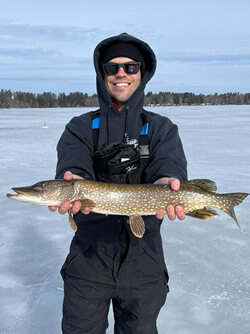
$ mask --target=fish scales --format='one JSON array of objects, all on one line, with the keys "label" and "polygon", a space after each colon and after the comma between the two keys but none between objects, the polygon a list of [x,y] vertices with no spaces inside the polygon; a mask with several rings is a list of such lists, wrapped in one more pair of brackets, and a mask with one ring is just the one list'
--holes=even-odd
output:
[{"label": "fish scales", "polygon": [[228,206],[230,202],[227,195],[223,195],[204,190],[196,186],[191,186],[188,184],[182,184],[180,190],[176,192],[170,189],[169,186],[164,185],[121,185],[111,184],[89,181],[79,181],[80,189],[79,199],[86,197],[95,202],[95,207],[92,208],[93,212],[106,214],[129,215],[154,215],[157,210],[166,208],[166,204],[182,205],[186,213],[195,211],[205,207],[216,207],[223,210]]},{"label": "fish scales", "polygon": [[[162,196],[161,187],[155,186],[155,188],[144,186],[136,185],[136,189],[130,185],[123,185],[109,184],[105,184],[95,183],[95,189],[91,193],[87,193],[89,190],[80,190],[79,199],[84,196],[87,196],[88,198],[96,203],[96,205],[93,209],[94,212],[104,213],[105,214],[134,215],[138,214],[142,215],[153,215],[159,207],[159,197]],[[88,185],[82,183],[83,188]],[[162,203],[165,199],[160,199]],[[165,206],[162,204],[163,208]]]},{"label": "fish scales", "polygon": [[[145,231],[144,221],[140,216],[151,215],[155,215],[159,209],[165,209],[168,204],[177,205],[182,205],[186,214],[193,217],[201,219],[211,218],[219,214],[211,208],[220,209],[230,215],[240,229],[240,226],[235,215],[234,207],[242,202],[249,194],[247,193],[234,193],[220,194],[216,193],[216,185],[213,181],[205,179],[190,180],[181,184],[179,191],[173,191],[169,185],[143,184],[139,185],[123,184],[113,184],[79,179],[71,181],[57,180],[42,181],[28,187],[12,188],[17,194],[7,194],[7,197],[23,202],[41,205],[54,205],[59,206],[66,200],[72,202],[78,200],[82,202],[82,208],[89,207],[96,213],[111,215],[111,214],[128,216],[131,230],[137,237],[142,237]],[[71,216],[71,224],[76,230],[76,226]]]}]

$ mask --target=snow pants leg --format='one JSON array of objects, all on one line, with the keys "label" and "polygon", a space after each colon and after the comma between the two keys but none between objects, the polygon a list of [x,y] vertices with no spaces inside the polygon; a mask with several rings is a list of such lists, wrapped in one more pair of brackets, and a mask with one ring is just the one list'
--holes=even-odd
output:
[{"label": "snow pants leg", "polygon": [[108,326],[108,320],[107,320],[110,302],[110,289],[103,289],[93,285],[89,282],[71,278],[66,275],[64,281],[64,296],[63,311],[62,330],[63,334],[104,334]]},{"label": "snow pants leg", "polygon": [[156,321],[161,308],[165,303],[167,291],[165,287],[154,286],[150,288],[140,290],[136,289],[118,289],[96,285],[87,281],[79,281],[65,276],[64,285],[65,293],[63,309],[63,320],[62,322],[63,334],[105,334],[108,324],[107,320],[110,302],[112,299],[115,324],[114,334],[157,334]]},{"label": "snow pants leg", "polygon": [[167,291],[166,286],[160,286],[156,285],[149,288],[140,290],[136,289],[129,290],[125,289],[121,289],[117,291],[117,297],[113,299],[113,307],[115,323],[115,334],[156,334],[158,333],[156,325],[156,321],[159,314],[161,308],[164,304],[166,300]]},{"label": "snow pants leg", "polygon": [[113,305],[114,321],[115,325],[114,330],[114,334],[157,334],[156,321],[161,308],[165,302],[168,291],[167,278],[162,268],[145,253],[143,249],[137,252],[131,261],[126,261],[120,266],[121,262],[117,259],[105,249],[100,250],[86,249],[83,251],[74,247],[66,260],[62,270],[62,275],[64,279],[64,295],[62,329],[64,334],[105,334],[108,326],[108,314],[111,300]]}]

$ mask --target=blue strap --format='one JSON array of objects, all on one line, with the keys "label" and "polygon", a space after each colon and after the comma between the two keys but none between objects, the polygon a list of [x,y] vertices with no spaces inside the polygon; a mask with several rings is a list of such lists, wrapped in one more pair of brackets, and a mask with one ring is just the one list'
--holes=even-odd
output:
[{"label": "blue strap", "polygon": [[145,123],[140,133],[140,135],[147,135],[148,134],[149,124],[147,123]]},{"label": "blue strap", "polygon": [[92,129],[99,129],[100,127],[100,118],[96,118],[92,120]]},{"label": "blue strap", "polygon": [[[100,118],[96,118],[92,120],[92,129],[99,129],[100,127]],[[140,135],[146,135],[148,134],[149,124],[147,123],[145,123],[141,130]]]}]

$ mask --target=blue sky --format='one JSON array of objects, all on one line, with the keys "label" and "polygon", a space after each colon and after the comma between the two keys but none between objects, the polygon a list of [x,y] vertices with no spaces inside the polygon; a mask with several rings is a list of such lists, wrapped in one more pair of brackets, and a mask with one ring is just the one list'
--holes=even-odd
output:
[{"label": "blue sky", "polygon": [[157,1],[129,0],[123,2],[95,0],[90,1],[76,0],[45,0],[41,1],[25,0],[0,1],[1,6],[0,17],[0,89],[10,89],[14,91],[28,91],[36,93],[51,91],[57,94],[61,92],[81,91],[90,94],[95,93],[95,75],[92,58],[93,51],[96,45],[103,39],[119,33],[126,32],[146,41],[154,49],[158,61],[156,74],[145,89],[157,92],[161,91],[205,93],[250,92],[250,0],[161,0]]}]

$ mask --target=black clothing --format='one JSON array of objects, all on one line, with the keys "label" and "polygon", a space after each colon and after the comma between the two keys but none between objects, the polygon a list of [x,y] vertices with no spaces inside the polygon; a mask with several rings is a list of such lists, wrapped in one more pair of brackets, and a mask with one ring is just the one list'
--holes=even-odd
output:
[{"label": "black clothing", "polygon": [[[148,44],[130,35],[124,33],[104,40],[97,45],[94,52],[94,62],[95,68],[97,75],[97,85],[101,84],[100,85],[101,91],[103,87],[102,82],[100,74],[102,74],[102,64],[108,60],[110,60],[111,53],[113,53],[113,57],[117,57],[118,55],[116,47],[114,44],[130,44],[131,48],[124,51],[123,57],[127,57],[141,62],[141,69],[143,80],[146,73],[144,84],[142,91],[143,92],[145,85],[150,79],[153,75],[155,71],[156,67],[156,59],[155,55],[153,51]],[[138,52],[133,52],[132,48],[138,49]],[[97,86],[97,90],[99,97],[100,92]],[[106,91],[105,86],[103,91]],[[122,48],[124,49],[124,45]]]},{"label": "black clothing", "polygon": [[[84,215],[80,212],[74,216],[78,229],[72,243],[70,253],[63,267],[62,274],[65,281],[65,291],[63,329],[65,334],[76,333],[105,333],[106,317],[109,298],[113,299],[114,314],[117,318],[115,333],[138,334],[157,334],[155,324],[158,313],[166,298],[168,276],[163,254],[160,232],[161,221],[154,216],[143,217],[146,227],[146,231],[142,239],[137,238],[131,233],[126,217],[112,215],[108,216],[92,213]],[[100,126],[97,149],[100,150],[113,143],[123,143],[126,133],[130,139],[138,139],[143,125],[142,112],[146,113],[149,130],[148,136],[150,156],[140,182],[151,183],[162,177],[175,177],[182,181],[187,180],[186,162],[177,127],[167,118],[151,112],[143,111],[144,89],[146,84],[154,74],[156,65],[155,55],[147,44],[127,34],[122,34],[102,41],[96,48],[94,54],[94,61],[97,77],[97,87],[100,109]],[[145,59],[145,72],[140,85],[121,111],[117,112],[114,107],[103,80],[100,65],[101,50],[116,41],[131,43],[139,48]],[[68,170],[85,178],[96,180],[100,179],[93,166],[94,148],[92,130],[92,111],[77,117],[73,118],[67,125],[57,147],[58,151],[58,160],[56,178],[63,178],[64,173]],[[87,304],[97,298],[103,313],[98,313],[102,319],[99,329],[80,330],[85,326],[83,322],[84,314],[89,314],[89,310],[82,308],[83,295]],[[140,314],[136,324],[134,323],[131,330],[129,311],[133,314],[133,306],[135,314]],[[146,322],[145,318],[150,319],[150,308],[152,317],[149,325],[150,331],[140,327],[140,323]],[[125,302],[129,304],[129,310],[124,305],[122,325],[119,326],[119,316]],[[100,290],[98,297],[90,293],[86,295],[86,286],[95,293]],[[153,296],[158,294],[162,296],[157,304],[153,302]],[[129,301],[133,297],[138,299],[131,306]],[[143,296],[150,301],[143,305]],[[111,178],[111,182],[119,182]],[[78,312],[83,312],[81,317]]]},{"label": "black clothing", "polygon": [[121,43],[116,43],[112,45],[105,49],[105,47],[102,51],[101,59],[99,63],[105,64],[106,63],[112,59],[118,57],[127,57],[132,59],[135,61],[139,61],[141,64],[141,69],[142,75],[143,77],[145,66],[145,62],[144,58],[142,54],[138,49],[138,48],[134,46],[130,43],[120,42]]},{"label": "black clothing", "polygon": [[131,184],[146,183],[145,178],[145,174],[144,172],[149,160],[149,149],[148,126],[147,117],[144,111],[141,115],[143,122],[143,127],[140,133],[138,142],[136,139],[130,139],[126,135],[126,143],[112,143],[100,150],[96,150],[98,142],[100,123],[99,111],[95,111],[93,115],[92,127],[94,151],[93,158],[93,167],[95,171],[96,179],[99,181],[110,183],[124,183]]},{"label": "black clothing", "polygon": [[[162,270],[161,266],[145,253],[142,247],[138,247],[129,253],[124,263],[118,254],[114,257],[113,252],[107,247],[100,247],[93,249],[84,245],[74,237],[71,247],[71,251],[62,270],[62,274],[65,279],[64,289],[65,295],[64,304],[63,333],[68,334],[82,334],[86,333],[91,334],[104,334],[108,325],[107,320],[107,316],[110,305],[110,300],[112,299],[114,313],[115,327],[115,334],[157,334],[156,321],[160,309],[165,302],[168,289],[167,281],[168,281],[167,273]],[[66,276],[64,271],[66,268]]]}]

